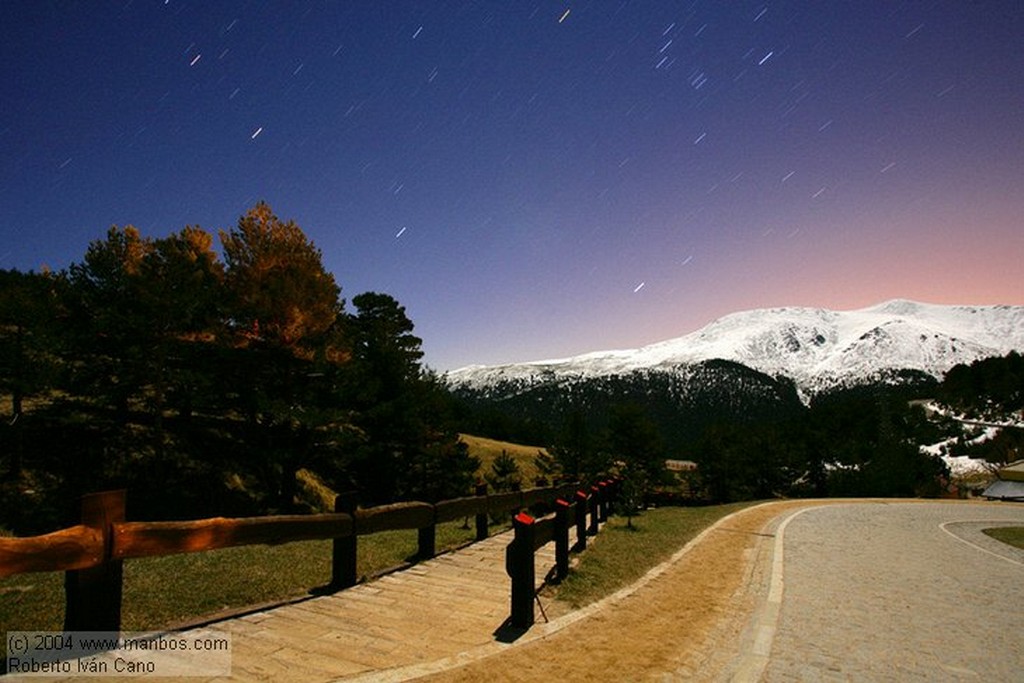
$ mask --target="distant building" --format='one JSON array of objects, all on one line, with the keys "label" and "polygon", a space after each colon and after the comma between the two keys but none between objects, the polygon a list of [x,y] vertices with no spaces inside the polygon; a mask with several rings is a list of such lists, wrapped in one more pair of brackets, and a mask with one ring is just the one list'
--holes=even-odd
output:
[{"label": "distant building", "polygon": [[689,460],[674,460],[670,459],[665,461],[665,466],[668,471],[675,472],[689,472],[696,471],[698,468],[697,463]]},{"label": "distant building", "polygon": [[991,500],[1024,501],[1024,460],[1019,460],[1002,468],[996,473],[997,479],[985,489],[981,496]]}]

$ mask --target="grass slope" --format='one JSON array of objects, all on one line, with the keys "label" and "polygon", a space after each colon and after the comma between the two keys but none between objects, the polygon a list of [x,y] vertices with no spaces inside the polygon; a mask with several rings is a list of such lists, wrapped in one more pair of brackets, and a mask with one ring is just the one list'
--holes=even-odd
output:
[{"label": "grass slope", "polygon": [[547,452],[545,448],[524,445],[465,434],[460,434],[460,438],[469,448],[470,455],[479,458],[481,463],[477,473],[481,476],[489,470],[494,460],[503,450],[513,457],[519,466],[522,475],[524,488],[532,486],[538,474],[534,459],[539,451]]}]

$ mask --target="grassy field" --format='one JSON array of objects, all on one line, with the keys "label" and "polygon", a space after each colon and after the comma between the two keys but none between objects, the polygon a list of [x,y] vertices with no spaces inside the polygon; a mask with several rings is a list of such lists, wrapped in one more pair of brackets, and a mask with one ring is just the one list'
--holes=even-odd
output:
[{"label": "grassy field", "polygon": [[666,560],[703,530],[725,516],[756,503],[737,503],[736,504],[702,507],[667,507],[649,510],[633,519],[633,528],[628,528],[626,518],[612,516],[598,536],[591,540],[586,551],[580,557],[579,564],[553,592],[553,597],[574,607],[581,607],[602,598],[635,581],[652,568]]},{"label": "grassy field", "polygon": [[1024,527],[1002,527],[1000,528],[983,529],[983,533],[1004,543],[1019,548],[1024,549]]},{"label": "grassy field", "polygon": [[534,459],[539,450],[546,452],[545,448],[523,445],[464,434],[460,434],[461,440],[467,444],[470,454],[480,459],[481,463],[478,471],[481,475],[489,470],[493,461],[503,450],[509,453],[517,462],[521,471],[524,488],[532,486],[538,474]]}]

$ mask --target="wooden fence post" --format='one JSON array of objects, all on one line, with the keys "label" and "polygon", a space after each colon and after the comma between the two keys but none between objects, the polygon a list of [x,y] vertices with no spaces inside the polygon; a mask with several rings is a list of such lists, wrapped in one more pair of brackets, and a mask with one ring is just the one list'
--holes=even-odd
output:
[{"label": "wooden fence post", "polygon": [[615,504],[617,499],[616,492],[616,478],[610,478],[603,483],[607,510],[607,514],[610,516],[615,514]]},{"label": "wooden fence post", "polygon": [[421,561],[432,558],[436,555],[436,509],[433,521],[429,526],[418,528],[418,546],[417,559]]},{"label": "wooden fence post", "polygon": [[606,522],[609,514],[610,496],[609,494],[610,490],[608,481],[600,481],[598,486],[601,493],[600,518],[600,522]]},{"label": "wooden fence post", "polygon": [[555,540],[556,564],[555,581],[560,582],[567,576],[569,568],[569,512],[573,505],[560,498],[555,501]]},{"label": "wooden fence post", "polygon": [[96,631],[119,632],[121,624],[122,580],[123,560],[112,560],[113,542],[113,523],[125,522],[125,490],[118,490],[84,495],[81,500],[81,524],[99,530],[103,540],[102,560],[98,566],[65,572],[66,609],[64,631]]},{"label": "wooden fence post", "polygon": [[[475,522],[476,528],[476,540],[479,541],[485,540],[488,536],[488,512],[485,510],[476,514]],[[487,497],[487,483],[477,483],[475,492],[476,496]]]},{"label": "wooden fence post", "polygon": [[596,485],[591,487],[590,508],[590,522],[587,534],[592,536],[597,535],[599,528],[601,500],[601,491]]},{"label": "wooden fence post", "polygon": [[585,491],[579,490],[575,493],[576,515],[576,525],[577,541],[574,549],[578,552],[586,550],[587,544],[587,518],[588,496]]},{"label": "wooden fence post", "polygon": [[533,625],[534,621],[535,579],[534,554],[534,518],[526,513],[519,513],[512,519],[515,533],[514,539],[507,548],[507,570],[511,579],[511,623],[513,627],[525,629]]},{"label": "wooden fence post", "polygon": [[345,513],[352,516],[353,522],[351,535],[346,537],[334,538],[332,544],[332,577],[330,586],[334,589],[341,589],[353,586],[357,583],[357,567],[358,539],[354,515],[357,505],[357,492],[346,492],[336,496],[334,508],[335,513]]}]

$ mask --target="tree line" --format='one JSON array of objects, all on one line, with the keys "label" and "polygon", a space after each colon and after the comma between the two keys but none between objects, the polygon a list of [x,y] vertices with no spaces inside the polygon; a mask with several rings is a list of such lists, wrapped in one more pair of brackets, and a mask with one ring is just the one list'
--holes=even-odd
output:
[{"label": "tree line", "polygon": [[[965,442],[961,423],[928,415],[916,399],[930,397],[976,419],[1005,416],[1024,407],[1024,367],[1018,353],[952,368],[941,382],[917,372],[894,373],[889,382],[835,389],[801,404],[790,381],[767,377],[731,362],[713,361],[685,382],[672,373],[636,372],[620,377],[578,380],[574,383],[496,386],[486,390],[456,389],[464,419],[474,433],[494,438],[535,439],[532,443],[547,444],[556,469],[583,480],[613,468],[636,472],[643,491],[659,488],[689,502],[721,502],[789,496],[931,496],[941,494],[950,476],[944,462],[921,451],[920,446],[960,438],[956,452],[1004,463],[1024,454],[1023,430],[1004,427],[996,437],[976,444]],[[669,476],[660,465],[668,458],[695,461],[696,472]]]},{"label": "tree line", "polygon": [[937,395],[938,400],[956,414],[962,415],[965,420],[979,422],[975,429],[959,437],[954,448],[957,455],[967,455],[998,465],[1015,461],[1024,458],[1024,427],[1003,426],[990,438],[978,438],[985,428],[982,423],[994,422],[1003,424],[1021,421],[1019,417],[1015,420],[1007,419],[1024,414],[1024,357],[1012,350],[1006,356],[982,359],[969,364],[957,365],[947,373]]},{"label": "tree line", "polygon": [[333,275],[323,266],[322,253],[293,221],[282,221],[262,202],[240,218],[234,229],[218,231],[222,257],[214,248],[214,235],[194,225],[162,238],[145,237],[132,226],[110,228],[104,238],[93,241],[80,261],[59,272],[0,271],[0,395],[5,396],[7,418],[0,427],[0,474],[3,478],[0,524],[21,530],[50,526],[62,517],[66,502],[84,491],[123,486],[131,490],[129,514],[144,518],[263,512],[293,509],[300,497],[295,473],[311,469],[335,490],[358,490],[365,505],[407,498],[434,500],[468,493],[477,464],[460,441],[449,414],[445,388],[422,361],[421,343],[402,305],[388,294],[369,292],[353,296],[349,310]]}]

